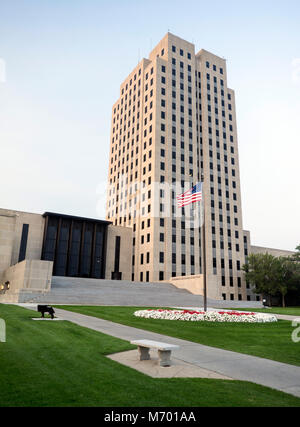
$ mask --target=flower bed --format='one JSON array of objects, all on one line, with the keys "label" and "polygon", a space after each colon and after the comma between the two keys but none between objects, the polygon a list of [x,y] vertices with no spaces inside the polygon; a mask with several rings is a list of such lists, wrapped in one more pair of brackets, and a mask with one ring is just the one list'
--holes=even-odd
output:
[{"label": "flower bed", "polygon": [[216,310],[207,312],[188,310],[148,309],[149,310],[139,310],[134,313],[134,316],[146,318],[170,320],[193,321],[228,322],[242,322],[257,323],[276,322],[277,318],[273,315],[261,313],[230,311],[218,311]]}]

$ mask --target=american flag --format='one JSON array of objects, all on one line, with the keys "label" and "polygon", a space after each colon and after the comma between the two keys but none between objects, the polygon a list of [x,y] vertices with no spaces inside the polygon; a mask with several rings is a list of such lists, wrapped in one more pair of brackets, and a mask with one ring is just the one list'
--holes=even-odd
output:
[{"label": "american flag", "polygon": [[177,197],[177,204],[178,208],[197,202],[202,200],[202,182],[200,182],[184,193],[178,196]]}]

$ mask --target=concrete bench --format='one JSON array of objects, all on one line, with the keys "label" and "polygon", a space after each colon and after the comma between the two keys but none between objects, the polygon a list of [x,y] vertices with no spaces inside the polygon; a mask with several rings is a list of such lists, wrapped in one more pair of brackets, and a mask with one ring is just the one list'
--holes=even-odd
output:
[{"label": "concrete bench", "polygon": [[179,348],[179,346],[166,343],[153,341],[149,340],[135,340],[130,343],[138,346],[138,351],[140,356],[140,360],[149,360],[150,356],[149,352],[150,348],[158,349],[158,353],[160,362],[160,366],[166,367],[171,365],[170,355],[171,357],[171,351]]}]

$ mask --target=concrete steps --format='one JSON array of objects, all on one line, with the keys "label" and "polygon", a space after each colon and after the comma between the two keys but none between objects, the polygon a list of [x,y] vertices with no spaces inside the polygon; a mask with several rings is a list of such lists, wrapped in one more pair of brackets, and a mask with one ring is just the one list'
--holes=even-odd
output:
[{"label": "concrete steps", "polygon": [[[177,288],[173,285],[165,282],[153,283],[122,281],[77,278],[61,277],[52,277],[51,291],[47,293],[34,293],[20,292],[18,302],[31,303],[58,304],[97,305],[141,306],[166,307],[170,306],[203,307],[203,297],[191,294],[186,290]],[[261,303],[243,301],[224,301],[208,300],[208,305],[212,307],[261,307]]]},{"label": "concrete steps", "polygon": [[25,302],[34,302],[38,300],[38,302],[50,304],[69,304],[114,305],[147,305],[148,301],[155,305],[161,306],[162,300],[168,303],[172,300],[180,301],[182,295],[192,296],[188,291],[179,289],[170,284],[164,283],[147,283],[123,281],[59,277],[53,277],[50,293],[42,295],[35,295],[34,298],[27,298]]}]

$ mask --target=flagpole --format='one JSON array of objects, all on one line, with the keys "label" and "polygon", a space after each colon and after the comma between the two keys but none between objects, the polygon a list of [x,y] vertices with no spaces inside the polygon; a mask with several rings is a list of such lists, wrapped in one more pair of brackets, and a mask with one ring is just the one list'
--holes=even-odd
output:
[{"label": "flagpole", "polygon": [[203,287],[204,307],[204,312],[207,312],[207,290],[206,269],[206,249],[205,228],[205,215],[204,194],[204,188],[203,190],[204,184],[204,176],[202,173],[201,177],[202,185],[202,193],[203,213],[203,218],[202,233],[203,253]]},{"label": "flagpole", "polygon": [[[201,196],[203,211],[203,224],[198,227],[202,229],[202,244],[203,248],[202,252],[203,258],[203,287],[204,307],[204,311],[207,312],[207,291],[206,270],[206,253],[205,232],[205,214],[204,197],[204,193],[203,189],[204,185],[204,176],[202,172],[201,177],[201,192],[202,192]],[[190,184],[192,185],[192,189],[187,191],[180,196],[180,197],[184,199],[184,195],[190,191],[192,195],[193,193],[193,182]],[[189,177],[193,177],[193,173],[189,173]],[[186,204],[193,203],[190,199]],[[180,207],[184,206],[184,204],[180,204],[179,205]],[[182,201],[181,199],[179,203],[181,202],[183,203],[183,199]],[[200,218],[201,216],[201,208],[200,210]]]}]

